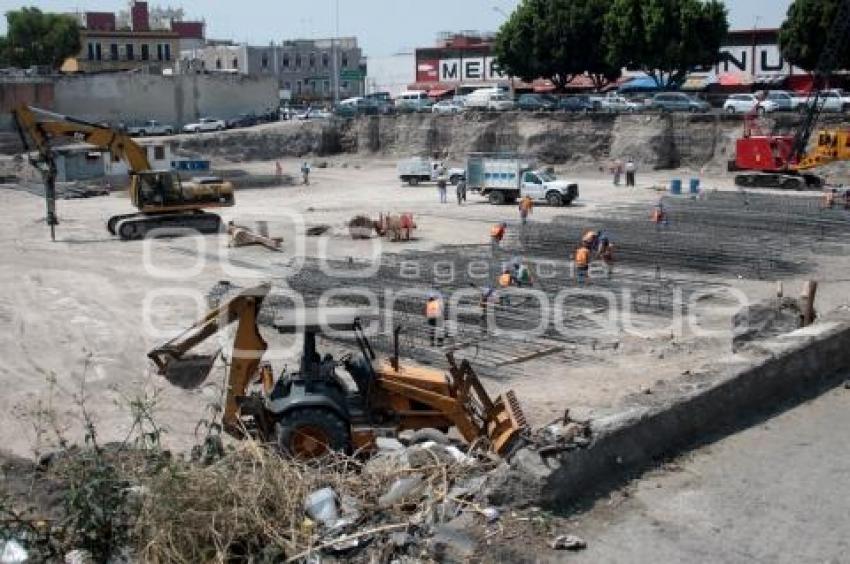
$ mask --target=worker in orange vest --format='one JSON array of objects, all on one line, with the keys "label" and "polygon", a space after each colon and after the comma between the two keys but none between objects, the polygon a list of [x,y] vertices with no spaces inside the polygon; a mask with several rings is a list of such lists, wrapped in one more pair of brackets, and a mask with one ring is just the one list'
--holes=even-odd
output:
[{"label": "worker in orange vest", "polygon": [[576,278],[578,286],[584,286],[588,277],[591,258],[591,252],[589,247],[583,243],[578,248],[575,254]]},{"label": "worker in orange vest", "polygon": [[657,228],[661,226],[666,226],[668,223],[667,216],[665,210],[664,210],[662,201],[659,201],[653,209],[650,217],[651,221],[655,224]]},{"label": "worker in orange vest", "polygon": [[499,248],[501,242],[506,234],[506,230],[507,226],[506,222],[502,222],[492,226],[490,230],[491,250],[491,254],[495,255]]},{"label": "worker in orange vest", "polygon": [[430,343],[432,347],[436,344],[442,346],[443,342],[442,328],[443,320],[443,306],[442,301],[437,295],[430,295],[426,304],[425,313],[429,329]]}]

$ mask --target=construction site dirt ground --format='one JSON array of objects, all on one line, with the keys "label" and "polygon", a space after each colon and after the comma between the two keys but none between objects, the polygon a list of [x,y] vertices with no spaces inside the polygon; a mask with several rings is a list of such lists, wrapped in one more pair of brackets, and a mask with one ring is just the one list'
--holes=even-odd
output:
[{"label": "construction site dirt ground", "polygon": [[[94,417],[102,441],[124,439],[132,423],[128,403],[142,395],[156,398],[156,421],[166,430],[165,445],[183,451],[195,442],[194,431],[210,405],[221,401],[217,385],[190,392],[173,387],[155,374],[145,354],[155,345],[189,326],[206,312],[206,294],[221,279],[244,287],[269,280],[282,289],[299,270],[302,257],[362,268],[377,254],[414,261],[419,253],[449,252],[454,246],[487,252],[490,225],[501,220],[508,222],[509,239],[496,262],[518,255],[533,257],[512,234],[520,228],[516,206],[495,207],[471,192],[465,205],[457,206],[451,185],[448,204],[439,204],[436,186],[403,187],[395,177],[394,161],[331,157],[326,168],[313,167],[310,185],[239,190],[235,207],[221,210],[222,218],[246,225],[267,220],[272,235],[285,238],[280,254],[258,247],[227,248],[228,235],[122,242],[109,235],[104,226],[108,217],[131,210],[126,194],[58,202],[57,242],[51,242],[43,219],[44,199],[9,186],[0,191],[3,214],[0,220],[0,329],[0,380],[5,385],[0,401],[0,424],[5,429],[3,449],[22,456],[49,448],[53,425],[76,441],[82,438],[81,402]],[[850,255],[840,237],[821,243],[781,233],[790,269],[801,252],[813,266],[806,271],[786,270],[757,277],[736,274],[732,268],[706,275],[665,262],[663,268],[624,260],[602,286],[611,291],[632,280],[676,280],[677,286],[709,285],[693,312],[702,331],[671,325],[672,311],[634,316],[634,331],[594,332],[593,338],[528,344],[529,358],[502,359],[483,375],[485,384],[492,394],[514,388],[532,425],[542,425],[562,415],[566,409],[579,419],[618,410],[635,394],[644,394],[681,375],[698,373],[700,366],[731,360],[731,317],[736,305],[727,289],[741,290],[753,301],[771,298],[780,279],[788,295],[796,296],[805,279],[819,280],[818,308],[821,313],[846,305],[850,285]],[[601,228],[628,208],[645,215],[645,230],[655,230],[648,215],[672,177],[689,179],[688,171],[638,172],[638,188],[614,187],[607,172],[586,171],[576,174],[556,166],[558,176],[579,181],[581,196],[573,207],[536,206],[530,221],[542,233],[564,229]],[[376,217],[381,212],[413,212],[418,226],[412,242],[354,241],[347,236],[346,222],[358,213]],[[276,372],[295,364],[297,356],[284,338],[266,326],[263,331],[275,354],[270,356]],[[702,178],[704,191],[735,191],[731,177]],[[307,226],[329,225],[327,236],[309,239],[297,235],[299,222]],[[246,171],[266,175],[274,170],[274,162],[240,163]],[[428,287],[441,275],[421,271],[409,285]],[[575,285],[564,272],[546,282],[547,290]],[[577,242],[548,250],[566,264]],[[456,352],[474,363],[487,360],[471,345]],[[301,161],[281,160],[285,172],[296,174]],[[216,369],[208,383],[221,385],[224,370]],[[665,201],[687,206],[690,198],[665,196]],[[350,275],[340,282],[340,292],[350,286]],[[809,194],[783,194],[783,198],[813,196]],[[383,285],[380,279],[370,281],[371,287]]]}]

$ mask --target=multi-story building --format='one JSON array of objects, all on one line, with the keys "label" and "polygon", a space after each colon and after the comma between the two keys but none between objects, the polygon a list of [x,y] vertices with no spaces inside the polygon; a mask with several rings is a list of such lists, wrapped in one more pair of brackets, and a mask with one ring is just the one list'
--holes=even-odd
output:
[{"label": "multi-story building", "polygon": [[[334,98],[334,89],[338,86],[340,98],[363,95],[365,91],[366,63],[354,37],[336,39],[294,40],[266,46],[252,46],[241,44],[208,42],[207,47],[181,52],[182,67],[198,70],[226,72],[254,75],[272,75],[277,77],[282,99],[304,101],[326,101]],[[334,54],[337,58],[337,76],[334,75]]]},{"label": "multi-story building", "polygon": [[117,25],[116,14],[108,12],[86,12],[79,15],[80,23],[81,52],[75,57],[67,59],[61,68],[65,72],[80,72],[91,73],[133,70],[142,68],[157,72],[173,67],[182,48],[188,48],[204,43],[204,23],[172,20],[166,22],[158,20],[156,29],[151,26],[147,2],[134,1],[130,6],[129,27]]}]

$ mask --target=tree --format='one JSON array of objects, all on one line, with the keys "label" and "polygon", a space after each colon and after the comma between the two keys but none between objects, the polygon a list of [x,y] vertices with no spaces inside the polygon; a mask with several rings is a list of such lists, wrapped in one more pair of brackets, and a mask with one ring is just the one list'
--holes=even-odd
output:
[{"label": "tree", "polygon": [[[782,25],[779,36],[779,40],[783,56],[791,63],[808,71],[814,71],[818,67],[827,39],[830,35],[842,0],[795,0],[789,7],[786,19]],[[837,55],[837,60],[832,62],[839,69],[850,68],[850,43],[844,41],[844,47]]]},{"label": "tree", "polygon": [[58,68],[66,58],[77,54],[81,48],[80,34],[77,23],[72,17],[60,14],[44,13],[34,7],[20,9],[7,12],[8,35],[0,43],[1,48],[0,59],[13,66],[24,68],[36,65]]},{"label": "tree", "polygon": [[642,70],[652,77],[658,86],[682,84],[688,72],[695,67],[712,65],[719,60],[720,47],[728,31],[728,21],[726,8],[720,0],[614,0],[605,20],[605,40],[608,46],[608,63],[613,66]]},{"label": "tree", "polygon": [[524,0],[496,35],[494,50],[499,65],[508,74],[530,81],[539,78],[549,78],[560,91],[578,75],[586,73],[591,77],[597,87],[619,76],[619,68],[609,65],[606,58],[607,48],[603,41],[604,19],[612,0]]}]

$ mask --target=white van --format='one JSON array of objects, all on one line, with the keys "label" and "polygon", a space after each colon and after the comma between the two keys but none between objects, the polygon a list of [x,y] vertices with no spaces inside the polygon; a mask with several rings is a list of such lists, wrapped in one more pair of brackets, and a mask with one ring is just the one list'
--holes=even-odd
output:
[{"label": "white van", "polygon": [[426,91],[405,91],[395,98],[395,107],[400,110],[415,111],[424,111],[429,110],[433,104]]},{"label": "white van", "polygon": [[508,90],[496,87],[476,89],[466,97],[465,106],[468,108],[482,110],[491,110],[502,111],[514,109],[514,103]]}]

